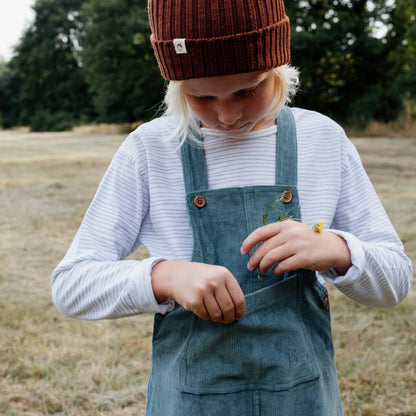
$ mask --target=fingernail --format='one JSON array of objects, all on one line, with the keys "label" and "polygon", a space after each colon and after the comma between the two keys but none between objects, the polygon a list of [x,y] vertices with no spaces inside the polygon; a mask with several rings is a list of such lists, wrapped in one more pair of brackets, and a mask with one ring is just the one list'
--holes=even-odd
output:
[{"label": "fingernail", "polygon": [[248,270],[253,271],[254,269],[254,268],[250,263],[250,261],[247,265]]},{"label": "fingernail", "polygon": [[244,249],[243,248],[242,246],[240,249],[241,254],[245,255],[246,254]]}]

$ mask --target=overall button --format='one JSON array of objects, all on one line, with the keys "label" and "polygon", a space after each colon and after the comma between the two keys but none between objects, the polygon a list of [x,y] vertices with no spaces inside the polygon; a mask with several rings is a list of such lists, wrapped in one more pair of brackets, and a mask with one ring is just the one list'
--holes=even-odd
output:
[{"label": "overall button", "polygon": [[286,204],[290,203],[291,202],[293,198],[293,194],[291,190],[287,190],[287,191],[282,192],[281,197],[281,201]]},{"label": "overall button", "polygon": [[329,299],[327,298],[326,297],[324,301],[325,307],[325,308],[328,312],[329,310]]},{"label": "overall button", "polygon": [[194,203],[197,208],[203,208],[206,204],[206,200],[203,196],[199,195],[194,198]]}]

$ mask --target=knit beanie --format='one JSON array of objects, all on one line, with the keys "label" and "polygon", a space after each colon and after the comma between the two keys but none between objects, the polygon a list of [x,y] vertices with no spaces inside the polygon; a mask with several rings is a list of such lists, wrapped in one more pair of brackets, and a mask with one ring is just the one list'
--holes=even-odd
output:
[{"label": "knit beanie", "polygon": [[244,73],[270,69],[288,63],[290,59],[290,36],[289,19],[285,13],[283,0],[149,0],[149,18],[152,31],[151,40],[162,76],[168,80],[177,80]]}]

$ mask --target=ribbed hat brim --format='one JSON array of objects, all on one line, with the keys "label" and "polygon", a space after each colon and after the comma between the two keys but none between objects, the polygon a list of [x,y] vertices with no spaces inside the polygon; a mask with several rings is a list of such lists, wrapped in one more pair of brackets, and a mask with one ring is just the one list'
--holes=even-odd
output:
[{"label": "ribbed hat brim", "polygon": [[289,19],[286,15],[285,18],[273,25],[250,32],[215,38],[203,39],[185,39],[187,53],[179,54],[175,51],[173,40],[156,40],[152,34],[151,40],[162,75],[166,80],[181,80],[195,78],[225,75],[265,70],[287,64],[290,60],[290,28]]}]

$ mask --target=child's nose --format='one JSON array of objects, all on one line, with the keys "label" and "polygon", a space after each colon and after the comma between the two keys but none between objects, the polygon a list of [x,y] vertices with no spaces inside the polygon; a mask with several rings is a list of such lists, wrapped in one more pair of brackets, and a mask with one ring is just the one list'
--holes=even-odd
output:
[{"label": "child's nose", "polygon": [[223,103],[220,103],[217,109],[217,115],[218,119],[222,124],[231,126],[237,122],[242,116],[242,111],[240,107],[228,101],[224,101]]}]

